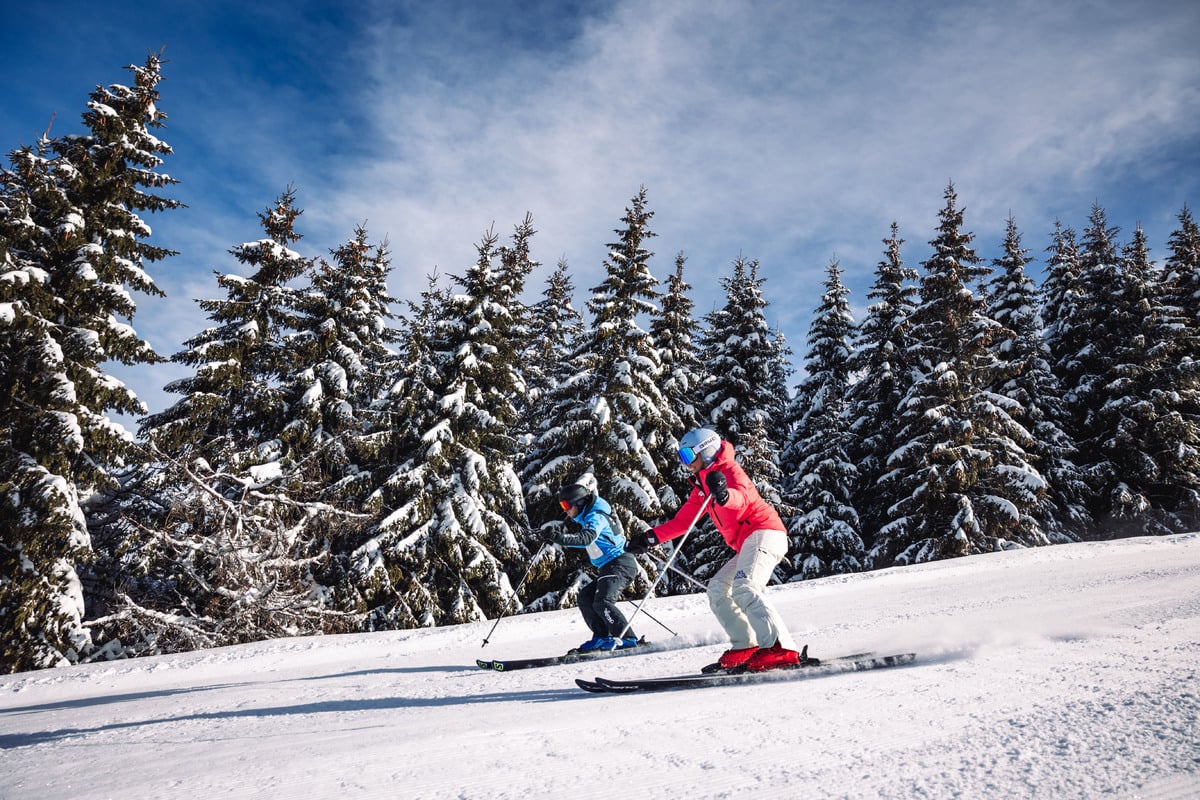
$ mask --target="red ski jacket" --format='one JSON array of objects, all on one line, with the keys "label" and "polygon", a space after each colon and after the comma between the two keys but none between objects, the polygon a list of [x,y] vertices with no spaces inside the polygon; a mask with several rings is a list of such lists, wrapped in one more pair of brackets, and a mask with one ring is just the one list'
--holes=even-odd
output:
[{"label": "red ski jacket", "polygon": [[712,464],[691,478],[693,488],[687,499],[673,518],[653,529],[658,541],[663,542],[682,536],[687,530],[689,523],[695,518],[707,494],[704,478],[709,472],[718,471],[724,474],[728,485],[728,500],[724,505],[710,504],[706,512],[729,546],[739,552],[746,538],[752,533],[759,530],[787,531],[776,510],[762,498],[753,483],[734,458],[733,449],[729,442],[723,441]]}]

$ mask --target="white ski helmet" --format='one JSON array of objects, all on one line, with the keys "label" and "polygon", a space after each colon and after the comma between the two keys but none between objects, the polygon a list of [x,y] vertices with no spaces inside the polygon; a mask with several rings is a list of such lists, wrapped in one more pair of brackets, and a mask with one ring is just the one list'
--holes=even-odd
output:
[{"label": "white ski helmet", "polygon": [[710,429],[702,428],[697,428],[686,433],[680,440],[679,455],[681,460],[685,465],[689,465],[699,458],[706,467],[711,464],[721,446],[721,440],[718,434]]}]

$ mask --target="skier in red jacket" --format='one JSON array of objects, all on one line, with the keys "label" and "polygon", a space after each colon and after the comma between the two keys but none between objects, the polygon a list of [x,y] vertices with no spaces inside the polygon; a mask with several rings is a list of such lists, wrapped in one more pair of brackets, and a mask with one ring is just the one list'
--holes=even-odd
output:
[{"label": "skier in red jacket", "polygon": [[734,456],[733,447],[710,429],[690,430],[680,441],[679,457],[691,473],[692,491],[673,519],[631,538],[625,549],[642,553],[648,548],[683,535],[697,515],[707,495],[713,498],[706,512],[735,554],[708,582],[707,591],[711,609],[731,639],[731,647],[717,661],[722,669],[744,668],[754,672],[798,664],[801,656],[781,617],[767,597],[765,589],[776,565],[785,557],[787,549],[787,532],[776,510],[763,499]]}]

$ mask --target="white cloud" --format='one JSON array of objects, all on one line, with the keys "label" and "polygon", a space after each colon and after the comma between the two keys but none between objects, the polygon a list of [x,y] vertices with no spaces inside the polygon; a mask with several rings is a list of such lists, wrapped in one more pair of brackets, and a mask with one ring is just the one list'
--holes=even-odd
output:
[{"label": "white cloud", "polygon": [[[377,40],[368,103],[387,146],[342,175],[336,205],[348,216],[370,217],[373,231],[388,232],[411,273],[401,291],[414,291],[434,264],[453,272],[471,262],[474,242],[492,222],[504,233],[529,209],[539,230],[534,251],[549,265],[565,254],[586,288],[598,280],[606,246],[630,197],[645,183],[656,218],[659,277],[666,277],[675,251],[685,250],[698,292],[716,293],[715,271],[724,271],[740,251],[763,260],[763,271],[778,288],[796,281],[815,302],[822,269],[836,253],[851,274],[870,274],[892,218],[914,249],[931,237],[947,180],[954,179],[971,228],[999,235],[1010,208],[1035,240],[1050,230],[1048,211],[1074,199],[1079,220],[1116,174],[1200,133],[1195,11],[1167,6],[1092,11],[1088,5],[1007,7],[953,4],[928,13],[884,3],[818,12],[795,3],[621,4],[588,24],[570,45],[511,53],[479,32],[450,31],[425,49],[451,48],[456,69],[446,81],[395,46],[394,28]],[[480,49],[453,50],[456,40]]]},{"label": "white cloud", "polygon": [[[165,168],[183,181],[176,194],[193,208],[153,222],[161,244],[185,251],[153,273],[174,305],[143,301],[136,328],[166,355],[203,326],[192,299],[215,294],[210,272],[236,269],[227,248],[260,235],[255,214],[292,182],[298,190],[305,253],[326,254],[365,221],[373,239],[389,238],[394,256],[393,296],[415,298],[430,271],[461,273],[476,257],[474,246],[491,225],[505,238],[529,210],[535,217],[534,255],[548,266],[529,286],[532,293],[560,257],[566,256],[581,295],[600,281],[607,246],[631,197],[645,184],[654,218],[655,275],[665,279],[682,249],[699,310],[721,301],[719,280],[739,254],[760,260],[771,310],[799,352],[829,259],[839,258],[856,307],[863,299],[892,220],[899,222],[908,264],[918,265],[934,232],[945,186],[952,178],[981,256],[994,257],[1010,210],[1035,256],[1040,256],[1056,216],[1081,229],[1095,201],[1125,233],[1141,221],[1159,257],[1183,203],[1200,204],[1200,55],[1200,5],[1176,2],[942,3],[653,2],[571,3],[450,4],[377,2],[341,16],[318,1],[287,11],[191,10],[169,44],[162,105],[172,119],[164,137],[177,149]],[[258,40],[226,40],[206,33],[207,13],[221,18],[221,30],[262,30]],[[154,390],[131,380],[143,397]]]}]

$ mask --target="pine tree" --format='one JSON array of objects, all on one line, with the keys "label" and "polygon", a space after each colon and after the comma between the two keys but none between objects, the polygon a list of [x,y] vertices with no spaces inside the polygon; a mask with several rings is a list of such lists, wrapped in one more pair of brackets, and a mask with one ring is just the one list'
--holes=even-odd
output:
[{"label": "pine tree", "polygon": [[1121,282],[1110,316],[1113,322],[1113,359],[1107,379],[1098,387],[1096,411],[1092,420],[1095,449],[1114,470],[1100,472],[1101,497],[1111,498],[1109,525],[1113,533],[1166,533],[1189,529],[1197,520],[1200,498],[1197,492],[1197,459],[1200,454],[1200,430],[1187,413],[1196,403],[1195,377],[1181,374],[1174,347],[1178,333],[1170,318],[1170,308],[1163,305],[1161,284],[1152,266],[1143,229],[1139,225],[1121,256]]},{"label": "pine tree", "polygon": [[[1079,248],[1079,298],[1064,326],[1058,366],[1075,440],[1092,489],[1091,511],[1099,524],[1096,534],[1102,536],[1164,532],[1172,524],[1154,511],[1164,478],[1157,435],[1164,431],[1150,386],[1170,348],[1161,345],[1163,326],[1162,309],[1150,271],[1143,234],[1139,231],[1123,255],[1117,237],[1120,230],[1109,225],[1104,209],[1095,205]],[[1191,447],[1187,428],[1175,428],[1168,436],[1184,435],[1174,446]]]},{"label": "pine tree", "polygon": [[[498,276],[500,289],[497,301],[508,310],[511,317],[508,332],[521,365],[518,375],[519,380],[514,389],[515,393],[511,399],[521,422],[529,418],[531,398],[537,395],[530,390],[540,378],[527,359],[528,354],[539,345],[543,332],[537,327],[540,321],[534,311],[522,299],[527,279],[539,265],[530,255],[531,241],[536,232],[533,226],[532,214],[527,212],[522,222],[515,226],[510,244],[498,247]],[[523,439],[527,437],[522,425],[518,425],[517,435]]]},{"label": "pine tree", "polygon": [[[888,491],[890,484],[880,483],[887,471],[887,459],[899,444],[898,412],[901,401],[912,385],[914,365],[910,361],[910,324],[915,305],[917,272],[903,264],[897,223],[892,223],[890,237],[884,240],[884,259],[877,263],[875,283],[867,296],[873,301],[857,334],[855,349],[850,358],[850,373],[857,377],[849,388],[847,410],[849,439],[847,455],[859,470],[854,505],[859,512],[864,544],[869,547],[888,518],[887,511],[899,498]],[[800,469],[797,458],[792,474]]]},{"label": "pine tree", "polygon": [[[680,425],[658,385],[663,369],[652,338],[638,323],[643,316],[653,320],[658,313],[657,283],[648,264],[653,254],[644,245],[654,234],[648,226],[654,214],[646,208],[646,192],[643,186],[622,217],[624,227],[616,230],[619,240],[609,245],[605,280],[593,290],[587,305],[592,321],[577,342],[569,363],[574,373],[551,393],[547,420],[522,472],[532,522],[543,529],[567,524],[555,500],[558,487],[590,470],[596,477],[600,494],[609,501],[623,530],[643,530],[663,514],[663,454]],[[571,562],[565,581],[561,569],[533,587],[547,593],[541,604],[563,605],[572,602],[583,577],[578,562]]]},{"label": "pine tree", "polygon": [[[527,392],[526,402],[529,408],[540,409],[528,415],[534,418],[530,422],[544,419],[541,409],[551,391],[570,375],[568,360],[570,349],[583,330],[583,319],[572,303],[574,288],[565,259],[560,259],[554,271],[549,277],[542,295],[543,299],[530,309],[530,328],[538,335],[530,337],[523,360],[526,366]],[[531,423],[529,435],[533,435],[538,426]]]},{"label": "pine tree", "polygon": [[1064,428],[1066,417],[1059,384],[1050,365],[1050,353],[1042,334],[1039,291],[1025,269],[1032,259],[1022,246],[1015,220],[1010,216],[1007,222],[1002,257],[993,260],[993,279],[990,285],[991,316],[1014,335],[1000,339],[994,352],[1002,367],[990,390],[1016,402],[1014,416],[1033,436],[1028,451],[1029,461],[1048,482],[1045,499],[1035,512],[1048,543],[1075,542],[1090,522],[1085,503],[1088,490],[1084,477],[1073,461],[1074,445]]},{"label": "pine tree", "polygon": [[652,321],[649,331],[661,358],[663,377],[659,385],[667,404],[679,418],[679,428],[668,437],[668,444],[658,463],[662,466],[666,487],[661,495],[664,505],[669,508],[677,507],[686,497],[690,490],[686,473],[677,457],[678,437],[687,431],[703,425],[703,411],[696,404],[696,392],[706,378],[706,370],[700,359],[698,346],[699,326],[693,314],[694,305],[689,293],[693,287],[684,280],[685,257],[681,251],[676,257],[675,272],[667,279],[667,290],[662,297],[661,314]]},{"label": "pine tree", "polygon": [[80,578],[95,555],[85,521],[83,498],[114,484],[108,475],[134,455],[135,439],[107,413],[142,413],[144,408],[133,392],[103,371],[108,361],[137,366],[160,358],[129,324],[137,310],[132,293],[161,295],[145,267],[173,253],[149,243],[150,229],[137,214],[174,209],[179,202],[153,193],[176,182],[156,170],[171,147],[148,131],[166,119],[157,106],[161,59],[151,54],[143,66],[130,66],[134,84],[97,87],[82,118],[88,134],[51,139],[10,154],[11,168],[3,171],[3,216],[0,220],[0,249],[7,267],[0,281],[0,448],[1,523],[7,532],[0,554],[0,665],[11,671],[75,662],[94,646],[84,620],[84,593]]},{"label": "pine tree", "polygon": [[[357,627],[356,617],[339,612],[327,584],[339,574],[335,560],[337,541],[355,537],[367,516],[330,506],[335,468],[348,473],[341,434],[359,432],[358,408],[372,389],[367,362],[383,356],[386,252],[368,253],[365,231],[336,253],[339,269],[318,271],[290,247],[301,238],[294,226],[300,213],[290,189],[260,217],[268,238],[234,247],[231,252],[252,270],[251,276],[223,275],[217,281],[229,291],[229,300],[200,302],[218,324],[192,339],[176,360],[197,365],[196,377],[177,383],[188,395],[169,410],[144,422],[159,463],[142,488],[165,509],[122,540],[123,564],[139,576],[135,585],[127,584],[100,625],[125,642],[125,654],[165,652],[290,635],[336,632]],[[291,282],[307,275],[313,282],[308,291],[291,288]]]},{"label": "pine tree", "polygon": [[[1064,395],[1071,417],[1073,438],[1080,444],[1090,437],[1091,418],[1098,404],[1096,395],[1112,364],[1113,345],[1118,335],[1110,318],[1121,283],[1117,229],[1109,227],[1103,209],[1094,205],[1089,226],[1077,251],[1074,283],[1076,295],[1056,317],[1057,326],[1050,341],[1057,348],[1055,368],[1064,386]],[[1098,455],[1092,447],[1082,453],[1089,470],[1094,471],[1099,464]]]},{"label": "pine tree", "polygon": [[[1191,442],[1196,425],[1200,425],[1200,290],[1200,229],[1192,219],[1189,209],[1185,206],[1178,217],[1180,225],[1171,235],[1168,242],[1170,250],[1163,267],[1160,297],[1164,319],[1163,331],[1166,349],[1161,358],[1161,387],[1155,387],[1161,398],[1169,388],[1172,409],[1167,420],[1175,430],[1172,434],[1177,442]],[[1172,455],[1169,482],[1175,485],[1173,502],[1184,507],[1187,494],[1195,491],[1198,470],[1194,448],[1188,445]],[[1181,515],[1185,524],[1189,510],[1183,507]]]},{"label": "pine tree", "polygon": [[382,389],[384,367],[390,355],[389,345],[399,336],[390,326],[392,298],[387,294],[386,281],[391,266],[386,244],[373,248],[368,244],[366,228],[358,226],[354,238],[332,251],[333,264],[321,259],[312,272],[310,287],[298,297],[297,331],[285,338],[295,358],[292,370],[282,378],[282,390],[293,420],[282,430],[293,464],[302,463],[309,479],[321,486],[320,497],[355,506],[358,500],[373,488],[370,473],[360,464],[360,457],[369,454],[370,404]]},{"label": "pine tree", "polygon": [[736,444],[757,418],[767,427],[784,415],[787,397],[768,396],[768,390],[777,381],[776,362],[779,355],[764,313],[768,304],[761,291],[765,279],[758,278],[758,262],[739,257],[735,260],[733,274],[722,278],[721,283],[726,292],[726,303],[722,308],[706,316],[707,327],[702,344],[704,359],[710,370],[710,376],[704,387],[704,401],[710,413],[707,425]]},{"label": "pine tree", "polygon": [[794,579],[806,579],[861,570],[864,553],[857,513],[853,506],[853,495],[858,473],[847,452],[849,437],[846,407],[849,382],[849,366],[854,324],[847,299],[849,292],[842,283],[840,264],[835,260],[828,265],[825,290],[809,330],[806,360],[807,378],[799,385],[794,402],[802,411],[789,448],[799,465],[796,473],[788,477],[787,504],[800,512],[788,519],[790,574]]},{"label": "pine tree", "polygon": [[186,349],[174,354],[170,360],[195,367],[195,375],[169,383],[165,389],[184,396],[167,410],[143,419],[141,433],[167,455],[205,459],[214,470],[265,462],[281,456],[283,446],[275,441],[287,418],[286,396],[279,383],[282,376],[292,370],[297,355],[289,348],[287,338],[299,323],[300,294],[288,284],[309,272],[312,261],[291,248],[301,237],[294,225],[302,212],[295,204],[295,192],[290,186],[272,206],[258,215],[267,237],[233,247],[230,252],[251,275],[218,274],[217,284],[227,292],[226,299],[197,301],[214,325],[184,342]]},{"label": "pine tree", "polygon": [[[779,464],[780,442],[773,439],[787,410],[787,393],[775,394],[781,370],[778,344],[765,318],[766,301],[762,292],[764,280],[757,276],[758,263],[739,256],[734,262],[732,275],[720,278],[727,298],[724,305],[705,316],[705,326],[699,345],[708,376],[701,386],[702,405],[708,416],[703,425],[715,431],[735,447],[739,461],[764,498],[778,506],[781,499],[779,488],[782,475]],[[702,579],[709,577],[728,560],[728,546],[715,528],[705,520],[693,534],[685,566]]]},{"label": "pine tree", "polygon": [[789,416],[792,400],[792,396],[789,386],[795,371],[791,364],[793,352],[781,328],[777,326],[772,333],[772,340],[768,364],[769,378],[764,388],[766,396],[774,399],[771,418],[765,423],[764,434],[767,441],[771,443],[780,480],[776,485],[780,487],[784,473],[782,449],[789,438],[795,422]]},{"label": "pine tree", "polygon": [[1017,409],[1013,402],[981,389],[999,370],[990,352],[1001,337],[1012,334],[986,316],[983,301],[968,287],[988,274],[970,245],[973,236],[965,231],[953,184],[947,188],[937,236],[931,243],[935,253],[924,264],[919,305],[913,313],[911,358],[921,372],[900,407],[900,446],[888,463],[892,471],[884,481],[895,481],[901,498],[892,511],[892,521],[882,529],[867,558],[873,567],[907,564],[990,551],[1003,547],[1036,543],[1041,535],[1031,511],[1040,502],[1045,482],[1028,462],[1022,448],[1030,445],[1030,436],[1010,415]]},{"label": "pine tree", "polygon": [[[1056,220],[1051,245],[1046,249],[1049,253],[1046,278],[1043,283],[1041,313],[1045,330],[1043,335],[1050,355],[1052,368],[1062,387],[1064,396],[1073,390],[1068,362],[1080,350],[1087,337],[1085,311],[1081,296],[1079,252],[1074,230]],[[1067,433],[1074,435],[1073,428]]]},{"label": "pine tree", "polygon": [[0,219],[0,246],[4,268],[0,276],[0,480],[0,523],[6,532],[0,550],[0,670],[13,672],[70,663],[91,649],[91,634],[83,627],[84,599],[77,571],[93,554],[77,492],[71,482],[75,461],[83,456],[84,444],[78,428],[73,387],[59,340],[63,333],[55,320],[64,301],[57,297],[53,275],[39,251],[56,226],[47,224],[49,213],[60,219],[69,202],[53,178],[44,141],[36,152],[30,148],[10,155],[14,169],[4,171],[3,215]]},{"label": "pine tree", "polygon": [[1178,216],[1179,228],[1172,232],[1168,242],[1170,252],[1165,260],[1163,281],[1167,298],[1182,324],[1187,325],[1186,349],[1183,355],[1195,361],[1200,360],[1196,355],[1200,350],[1200,324],[1200,227],[1193,219],[1189,208],[1185,205]]},{"label": "pine tree", "polygon": [[434,350],[436,322],[444,318],[450,297],[436,273],[431,273],[419,304],[408,302],[409,314],[400,318],[401,346],[393,365],[394,381],[372,408],[377,421],[375,459],[372,463],[378,486],[368,499],[367,507],[383,515],[376,526],[364,536],[347,544],[347,576],[338,591],[344,605],[370,611],[366,621],[367,628],[408,628],[437,625],[442,613],[433,587],[422,585],[422,574],[416,565],[422,552],[408,553],[410,541],[409,531],[428,536],[434,512],[432,497],[426,490],[434,466],[426,454],[429,444],[423,439],[425,432],[435,428],[440,414],[438,386],[442,384],[441,366]]},{"label": "pine tree", "polygon": [[[1115,337],[1108,318],[1114,306],[1120,283],[1118,245],[1115,240],[1117,230],[1108,226],[1103,210],[1094,205],[1090,224],[1076,252],[1073,283],[1074,293],[1057,312],[1050,342],[1054,349],[1056,371],[1064,387],[1064,397],[1071,415],[1072,435],[1078,444],[1089,438],[1089,419],[1096,404],[1095,394],[1111,365],[1111,345]],[[1091,472],[1098,464],[1095,452],[1083,452],[1082,457]],[[1050,301],[1059,300],[1051,294]]]},{"label": "pine tree", "polygon": [[436,371],[429,370],[421,399],[434,405],[415,409],[419,437],[408,442],[416,449],[398,468],[388,488],[398,506],[379,525],[371,540],[357,551],[359,574],[383,582],[375,598],[396,597],[376,607],[371,623],[379,628],[468,622],[507,611],[516,599],[505,570],[524,569],[528,540],[525,504],[515,470],[516,444],[511,434],[518,416],[512,400],[523,390],[511,302],[511,276],[496,268],[497,236],[489,231],[477,246],[478,258],[464,276],[454,279],[462,291],[444,298],[429,346]]}]

